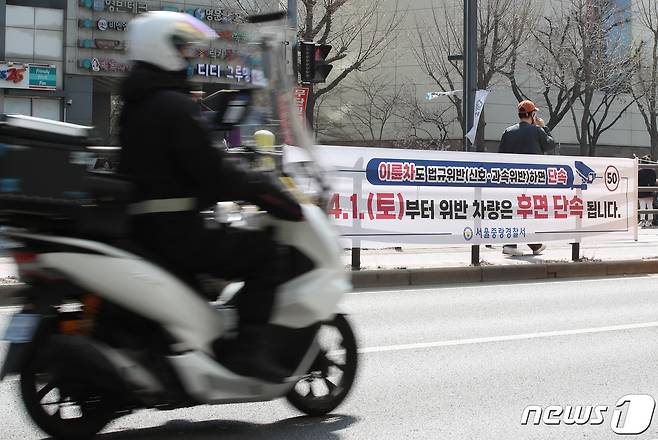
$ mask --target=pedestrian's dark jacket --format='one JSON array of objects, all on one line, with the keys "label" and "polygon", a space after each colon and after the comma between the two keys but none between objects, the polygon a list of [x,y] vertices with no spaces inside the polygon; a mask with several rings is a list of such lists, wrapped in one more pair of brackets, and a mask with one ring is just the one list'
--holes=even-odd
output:
[{"label": "pedestrian's dark jacket", "polygon": [[[656,182],[657,176],[655,170],[651,169],[643,168],[638,171],[638,186],[656,186]],[[655,193],[653,192],[643,192],[645,191],[637,193],[639,198],[649,197],[653,197]]]},{"label": "pedestrian's dark jacket", "polygon": [[536,125],[530,124],[522,120],[521,122],[506,129],[502,136],[499,148],[499,153],[536,154],[543,154],[554,149],[555,143],[547,128],[542,128]]},{"label": "pedestrian's dark jacket", "polygon": [[200,210],[213,206],[217,201],[242,200],[257,204],[280,217],[295,221],[301,217],[301,207],[265,175],[252,173],[240,166],[224,152],[211,144],[210,135],[203,121],[197,104],[190,96],[185,72],[167,72],[149,64],[137,63],[122,85],[123,108],[120,121],[120,136],[122,147],[118,172],[129,177],[135,184],[134,202],[158,199],[179,199],[192,198],[198,200],[193,208],[180,211],[137,215],[133,217],[134,237],[150,250],[182,264],[203,256],[207,247],[217,245],[208,242],[204,221],[199,214]]}]

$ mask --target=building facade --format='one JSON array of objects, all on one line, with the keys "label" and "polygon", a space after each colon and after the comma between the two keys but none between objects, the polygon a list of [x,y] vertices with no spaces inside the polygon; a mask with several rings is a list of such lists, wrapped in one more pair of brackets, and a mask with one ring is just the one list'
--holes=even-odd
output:
[{"label": "building facade", "polygon": [[[211,92],[227,85],[236,86],[251,81],[251,69],[258,60],[245,58],[248,31],[240,25],[245,15],[251,12],[237,1],[194,0],[190,1],[130,0],[0,0],[0,108],[0,112],[30,115],[95,127],[101,142],[111,142],[111,127],[117,116],[116,110],[121,81],[130,67],[126,51],[126,30],[128,22],[137,15],[146,11],[165,10],[189,13],[217,30],[220,38],[212,47],[200,47],[197,52],[199,56],[190,69],[191,79],[197,88]],[[257,6],[264,9],[279,3],[262,1]]]},{"label": "building facade", "polygon": [[[437,40],[429,36],[438,32],[448,33],[451,26],[458,26],[454,33],[453,54],[461,53],[461,42],[463,2],[456,0],[415,0],[407,4],[393,0],[380,1],[380,12],[384,18],[396,11],[404,10],[399,32],[389,41],[382,60],[366,72],[352,74],[331,95],[324,98],[319,111],[326,127],[341,127],[340,133],[320,133],[320,139],[327,143],[354,141],[363,144],[395,145],[400,135],[409,133],[409,121],[395,113],[387,119],[381,139],[369,139],[371,130],[378,134],[382,119],[374,115],[364,124],[362,115],[352,116],[351,107],[359,112],[370,111],[371,107],[383,107],[395,97],[390,93],[375,103],[371,94],[374,86],[367,92],[354,87],[353,79],[359,76],[368,84],[375,85],[379,82],[385,82],[388,89],[394,93],[400,90],[412,93],[412,97],[402,95],[402,102],[412,98],[421,104],[427,114],[447,108],[448,97],[441,97],[430,102],[426,101],[427,93],[443,91],[422,66],[418,56],[421,41],[430,48]],[[629,156],[648,153],[650,138],[643,119],[636,105],[631,105],[615,125],[604,133],[599,141],[597,155]],[[516,106],[518,101],[511,89],[509,79],[501,75],[496,75],[487,87],[490,92],[485,107],[485,150],[496,151],[501,135],[506,128],[518,121]],[[540,108],[540,116],[547,118],[546,102],[542,96],[543,84],[524,67],[532,55],[526,46],[521,52],[517,67],[517,78],[527,94]],[[641,39],[648,39],[646,32],[630,13],[638,0],[615,0],[619,9],[628,20],[623,27],[615,27],[618,38],[631,46]],[[578,141],[572,116],[569,112],[553,131],[561,153],[576,154]],[[462,143],[462,128],[455,120],[454,110],[450,109],[444,116],[447,123],[448,138],[454,149]],[[550,16],[571,0],[533,0],[533,4],[540,16]],[[416,130],[419,136],[441,137],[435,124],[425,123]],[[619,113],[631,97],[627,96],[617,100],[610,110],[611,114]],[[460,91],[463,87],[461,77],[455,72],[452,89]],[[583,112],[577,103],[574,107],[577,119]],[[341,73],[340,61],[333,74]],[[446,22],[446,17],[453,18],[450,27]],[[480,0],[480,6],[487,4],[485,0]],[[342,87],[348,92],[340,93]]]}]

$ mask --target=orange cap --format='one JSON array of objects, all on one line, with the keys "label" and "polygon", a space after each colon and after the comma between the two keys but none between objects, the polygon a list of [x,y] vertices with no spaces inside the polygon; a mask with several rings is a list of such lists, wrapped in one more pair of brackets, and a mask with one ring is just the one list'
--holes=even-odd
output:
[{"label": "orange cap", "polygon": [[518,112],[521,113],[530,113],[537,110],[537,108],[533,102],[529,100],[524,100],[518,104]]}]

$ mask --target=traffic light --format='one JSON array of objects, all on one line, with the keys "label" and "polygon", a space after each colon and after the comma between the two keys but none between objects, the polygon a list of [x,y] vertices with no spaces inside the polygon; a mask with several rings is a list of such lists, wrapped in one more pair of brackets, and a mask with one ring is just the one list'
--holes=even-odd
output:
[{"label": "traffic light", "polygon": [[326,59],[332,49],[332,45],[322,44],[317,44],[315,50],[315,63],[314,67],[315,73],[313,80],[314,83],[324,83],[329,75],[333,67],[331,64],[327,63]]},{"label": "traffic light", "polygon": [[300,66],[299,71],[302,84],[303,83],[309,83],[313,82],[314,75],[315,71],[315,42],[300,42],[299,46],[300,54]]},{"label": "traffic light", "polygon": [[300,42],[299,46],[300,56],[299,70],[300,78],[302,83],[321,83],[325,82],[333,66],[325,61],[332,48],[332,45],[319,44],[312,42]]}]

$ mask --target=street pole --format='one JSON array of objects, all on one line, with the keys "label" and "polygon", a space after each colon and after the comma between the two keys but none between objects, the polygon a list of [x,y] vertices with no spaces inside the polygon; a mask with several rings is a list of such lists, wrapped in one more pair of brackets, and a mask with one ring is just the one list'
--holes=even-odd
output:
[{"label": "street pole", "polygon": [[469,151],[469,142],[465,135],[472,129],[474,122],[474,115],[475,95],[477,88],[477,25],[478,9],[477,0],[464,0],[464,72],[463,109],[465,126],[464,135],[464,147],[465,151]]},{"label": "street pole", "polygon": [[[477,86],[477,25],[478,9],[477,0],[464,0],[464,85],[463,89],[464,117],[465,126],[464,135],[471,130],[474,124],[474,115],[475,97]],[[479,245],[473,245],[471,249],[471,264],[476,267],[480,265],[480,249]],[[469,145],[470,141],[464,136],[464,141],[465,151],[470,151]]]},{"label": "street pole", "polygon": [[294,38],[296,43],[297,29],[297,0],[288,0],[288,6],[287,15],[290,26],[294,33]]},{"label": "street pole", "polygon": [[314,84],[312,83],[304,85],[309,88],[309,90],[306,115],[309,126],[312,133],[315,133],[314,128],[314,108],[315,104],[314,91]]}]

